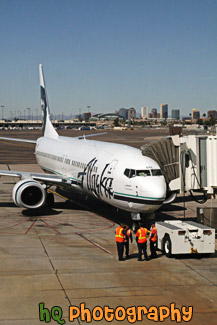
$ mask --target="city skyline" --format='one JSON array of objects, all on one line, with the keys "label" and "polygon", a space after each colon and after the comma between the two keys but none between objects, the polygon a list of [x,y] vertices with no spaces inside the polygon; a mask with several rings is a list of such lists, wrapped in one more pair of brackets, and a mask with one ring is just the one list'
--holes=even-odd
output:
[{"label": "city skyline", "polygon": [[164,0],[152,2],[144,0],[121,0],[63,1],[21,0],[17,2],[3,0],[0,4],[1,51],[0,106],[4,106],[4,116],[8,117],[11,111],[16,112],[29,108],[34,111],[40,108],[38,70],[38,64],[43,63],[50,105],[52,114],[79,114],[79,110],[86,112],[89,105],[94,113],[114,111],[120,107],[134,107],[138,112],[142,106],[159,107],[160,103],[167,103],[171,109],[179,109],[182,116],[188,115],[194,107],[198,107],[202,113],[217,109],[216,86],[216,78],[217,62],[216,58],[217,44],[215,40],[217,28],[216,18],[217,2],[210,0],[209,5],[203,0],[181,1]]},{"label": "city skyline", "polygon": [[[126,108],[122,108],[112,111],[102,112],[89,112],[90,106],[87,107],[88,111],[86,110],[82,111],[80,108],[79,113],[72,113],[58,112],[57,114],[51,113],[52,117],[56,116],[60,119],[63,119],[63,116],[67,116],[67,118],[74,118],[82,115],[87,116],[91,116],[101,114],[113,114],[115,113],[121,115],[125,120],[130,119],[140,118],[144,120],[144,119],[149,118],[151,113],[155,112],[156,118],[166,119],[169,118],[176,118],[181,120],[184,117],[189,117],[189,119],[197,119],[203,117],[210,118],[210,114],[214,113],[213,117],[217,117],[217,110],[209,109],[203,112],[197,108],[192,108],[186,115],[182,115],[180,109],[169,108],[167,104],[160,104],[159,108],[152,108],[150,109],[146,106],[141,106],[138,111],[133,107]],[[16,119],[20,119],[19,118],[31,120],[37,117],[37,119],[41,119],[40,110],[36,109],[27,108],[23,110],[13,111],[10,110],[10,114],[5,118],[4,111],[4,107],[5,106],[1,105],[1,113],[2,119]],[[166,109],[166,115],[163,116],[162,110],[164,106]],[[133,115],[130,114],[133,110]],[[197,114],[194,116],[195,112]]]}]

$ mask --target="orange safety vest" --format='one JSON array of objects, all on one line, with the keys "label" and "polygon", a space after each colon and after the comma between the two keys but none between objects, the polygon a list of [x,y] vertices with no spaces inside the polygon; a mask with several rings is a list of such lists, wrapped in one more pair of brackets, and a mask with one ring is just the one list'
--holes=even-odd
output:
[{"label": "orange safety vest", "polygon": [[[149,238],[152,242],[156,242],[157,240],[157,228],[155,227],[154,226],[151,230],[149,237]],[[154,235],[155,236],[151,237],[152,233]]]},{"label": "orange safety vest", "polygon": [[128,242],[131,234],[131,229],[128,229],[127,232],[127,236],[125,236],[124,242]]},{"label": "orange safety vest", "polygon": [[124,242],[125,237],[123,233],[123,229],[120,225],[116,230],[115,241],[118,242]]},{"label": "orange safety vest", "polygon": [[138,243],[145,243],[147,240],[146,236],[147,232],[147,229],[142,227],[138,229],[136,235],[137,238],[138,236]]}]

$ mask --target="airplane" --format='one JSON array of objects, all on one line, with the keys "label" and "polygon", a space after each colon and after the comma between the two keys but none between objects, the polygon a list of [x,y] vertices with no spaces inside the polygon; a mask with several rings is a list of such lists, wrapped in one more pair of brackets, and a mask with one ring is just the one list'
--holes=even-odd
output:
[{"label": "airplane", "polygon": [[87,136],[69,137],[59,136],[51,121],[44,76],[41,63],[39,67],[40,92],[43,128],[43,136],[35,140],[31,140],[1,137],[0,139],[26,142],[35,144],[35,156],[38,164],[45,173],[36,173],[4,170],[0,170],[0,175],[16,177],[20,179],[14,186],[12,194],[13,201],[17,206],[29,209],[37,209],[46,205],[46,203],[52,203],[54,199],[48,189],[54,185],[58,188],[67,190],[72,192],[72,197],[74,191],[93,196],[117,208],[131,212],[132,219],[136,220],[140,220],[140,214],[146,214],[151,213],[159,209],[166,199],[167,193],[167,187],[165,179],[157,162],[147,156],[143,156],[141,150],[125,145],[92,140],[87,138],[94,135]]}]

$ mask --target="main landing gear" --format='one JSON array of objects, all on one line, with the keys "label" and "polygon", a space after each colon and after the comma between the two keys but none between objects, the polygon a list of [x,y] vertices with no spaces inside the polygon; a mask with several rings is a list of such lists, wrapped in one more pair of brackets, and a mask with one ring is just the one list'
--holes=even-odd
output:
[{"label": "main landing gear", "polygon": [[53,193],[49,192],[47,192],[46,201],[46,205],[51,208],[54,206],[54,197]]}]

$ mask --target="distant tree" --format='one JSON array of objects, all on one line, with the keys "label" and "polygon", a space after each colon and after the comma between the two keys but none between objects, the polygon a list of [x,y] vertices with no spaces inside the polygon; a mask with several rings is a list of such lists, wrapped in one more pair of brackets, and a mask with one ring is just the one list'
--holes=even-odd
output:
[{"label": "distant tree", "polygon": [[205,120],[204,123],[204,125],[210,126],[210,120]]},{"label": "distant tree", "polygon": [[202,125],[203,125],[203,121],[200,117],[198,120],[197,118],[197,124]]},{"label": "distant tree", "polygon": [[116,127],[120,126],[119,119],[120,118],[116,118],[114,121],[114,127]]},{"label": "distant tree", "polygon": [[167,122],[165,118],[164,120],[163,120],[160,122],[162,126],[166,126],[167,124]]},{"label": "distant tree", "polygon": [[203,117],[205,118],[206,117],[206,113],[203,113]]},{"label": "distant tree", "polygon": [[216,120],[215,117],[214,119],[212,115],[210,119],[209,118],[210,124],[210,126],[214,126],[216,124]]},{"label": "distant tree", "polygon": [[211,116],[209,119],[204,121],[204,124],[210,126],[214,126],[216,123],[216,119]]}]

